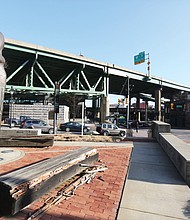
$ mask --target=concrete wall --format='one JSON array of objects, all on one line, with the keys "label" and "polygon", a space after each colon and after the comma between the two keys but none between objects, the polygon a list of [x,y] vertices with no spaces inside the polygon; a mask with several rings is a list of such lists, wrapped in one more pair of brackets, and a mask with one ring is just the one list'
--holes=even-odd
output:
[{"label": "concrete wall", "polygon": [[154,121],[152,127],[152,132],[153,136],[158,142],[171,160],[179,172],[186,182],[189,187],[190,185],[190,148],[188,144],[183,141],[172,134],[170,132],[170,128],[171,128],[170,124],[158,121]]},{"label": "concrete wall", "polygon": [[[53,125],[53,114],[54,106],[52,105],[44,105],[41,103],[36,103],[32,105],[14,104],[13,107],[13,112],[10,114],[14,115],[11,117],[16,118],[20,118],[21,115],[23,115],[31,117],[33,119],[39,119],[43,120],[48,123],[52,125]],[[60,105],[59,108],[59,112],[57,115],[57,122],[58,126],[60,123],[68,122],[69,120],[69,107]],[[11,116],[11,115],[9,116],[10,118]]]},{"label": "concrete wall", "polygon": [[171,125],[167,123],[160,121],[153,121],[152,128],[152,134],[153,138],[157,138],[156,139],[159,143],[159,134],[162,133],[170,133],[171,129]]}]

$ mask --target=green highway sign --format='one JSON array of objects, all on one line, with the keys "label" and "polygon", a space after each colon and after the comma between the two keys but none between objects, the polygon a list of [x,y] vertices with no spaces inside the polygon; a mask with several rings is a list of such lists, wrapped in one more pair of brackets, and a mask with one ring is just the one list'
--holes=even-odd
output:
[{"label": "green highway sign", "polygon": [[134,56],[134,63],[135,65],[145,62],[145,51],[141,52],[137,55]]}]

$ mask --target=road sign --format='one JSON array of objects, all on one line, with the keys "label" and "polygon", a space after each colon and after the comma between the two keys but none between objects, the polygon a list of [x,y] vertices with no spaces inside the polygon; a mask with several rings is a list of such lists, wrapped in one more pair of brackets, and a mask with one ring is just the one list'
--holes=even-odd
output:
[{"label": "road sign", "polygon": [[137,55],[134,56],[134,63],[135,65],[145,62],[145,51],[141,52]]}]

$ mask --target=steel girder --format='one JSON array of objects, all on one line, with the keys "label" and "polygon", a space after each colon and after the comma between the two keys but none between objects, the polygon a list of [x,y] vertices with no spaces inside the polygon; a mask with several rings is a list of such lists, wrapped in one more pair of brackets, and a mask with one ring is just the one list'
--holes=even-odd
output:
[{"label": "steel girder", "polygon": [[20,91],[20,93],[27,93],[27,92],[39,94],[40,93],[44,94],[53,93],[55,80],[61,84],[61,93],[74,93],[78,95],[93,96],[106,96],[109,94],[125,95],[127,89],[123,89],[123,93],[121,94],[124,82],[128,76],[130,79],[129,81],[133,88],[131,95],[137,96],[141,93],[150,94],[154,97],[155,90],[162,89],[162,96],[169,99],[172,95],[181,91],[190,92],[190,87],[176,83],[153,76],[147,77],[147,74],[141,73],[105,63],[89,59],[85,57],[68,54],[64,52],[59,51],[25,43],[6,39],[5,42],[5,47],[3,54],[7,62],[7,83],[6,90],[8,93],[12,85],[16,91]]},{"label": "steel girder", "polygon": [[109,82],[108,75],[104,66],[98,66],[94,64],[80,61],[73,60],[66,57],[44,52],[39,50],[39,51],[34,48],[25,48],[18,46],[6,44],[5,46],[6,50],[5,50],[4,54],[7,64],[6,73],[7,71],[6,90],[8,94],[12,86],[17,93],[27,93],[46,94],[53,93],[55,88],[55,82],[58,82],[60,86],[60,93],[74,93],[78,95],[95,96],[108,95],[108,86]]}]

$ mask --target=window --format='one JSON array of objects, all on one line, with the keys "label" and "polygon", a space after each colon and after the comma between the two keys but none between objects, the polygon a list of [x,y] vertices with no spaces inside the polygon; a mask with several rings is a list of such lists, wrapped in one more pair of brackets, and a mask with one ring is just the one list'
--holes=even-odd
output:
[{"label": "window", "polygon": [[31,123],[35,124],[39,124],[40,122],[36,120]]},{"label": "window", "polygon": [[108,126],[109,129],[112,129],[112,125],[110,123]]},{"label": "window", "polygon": [[104,125],[101,127],[106,128],[106,124],[102,124]]}]

